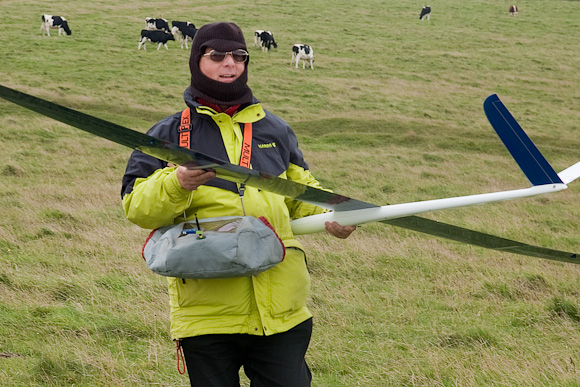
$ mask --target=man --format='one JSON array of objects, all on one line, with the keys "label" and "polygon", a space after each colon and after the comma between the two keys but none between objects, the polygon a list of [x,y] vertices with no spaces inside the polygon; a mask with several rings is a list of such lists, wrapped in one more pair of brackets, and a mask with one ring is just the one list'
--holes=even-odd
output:
[{"label": "man", "polygon": [[[282,262],[256,276],[222,279],[188,279],[168,278],[169,285],[171,329],[172,338],[181,343],[192,386],[239,386],[239,371],[242,365],[253,386],[301,387],[310,385],[311,375],[304,357],[309,344],[312,328],[312,315],[305,306],[310,284],[303,248],[292,233],[289,220],[327,211],[321,208],[250,187],[243,189],[238,184],[218,179],[214,172],[194,168],[190,165],[173,166],[137,151],[129,159],[123,182],[123,204],[127,218],[141,227],[153,229],[191,219],[246,215],[258,217],[263,216],[269,221],[286,247],[286,257]],[[286,122],[264,109],[246,84],[249,58],[242,31],[236,24],[219,22],[202,26],[195,35],[190,56],[191,84],[184,94],[185,102],[191,113],[190,147],[234,164],[240,163],[244,134],[251,124],[251,168],[316,187],[321,187],[311,174],[301,152],[295,135]],[[151,128],[148,134],[179,144],[180,112],[162,120]],[[340,238],[347,238],[356,228],[331,222],[326,225],[327,232]]]}]

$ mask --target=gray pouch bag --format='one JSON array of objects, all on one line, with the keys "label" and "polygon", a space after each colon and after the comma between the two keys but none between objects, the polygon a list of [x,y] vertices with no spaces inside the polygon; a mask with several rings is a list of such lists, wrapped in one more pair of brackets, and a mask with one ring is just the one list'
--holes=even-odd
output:
[{"label": "gray pouch bag", "polygon": [[249,216],[238,216],[202,219],[197,225],[194,220],[160,228],[153,231],[143,246],[143,256],[151,270],[159,275],[189,279],[247,277],[254,276],[278,264],[284,259],[285,253],[284,245],[267,220],[263,217],[257,218]]}]

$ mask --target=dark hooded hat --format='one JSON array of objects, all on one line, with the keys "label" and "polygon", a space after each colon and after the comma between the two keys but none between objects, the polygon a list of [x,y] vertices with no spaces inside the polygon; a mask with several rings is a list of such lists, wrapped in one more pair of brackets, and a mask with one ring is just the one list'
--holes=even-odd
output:
[{"label": "dark hooded hat", "polygon": [[249,60],[245,62],[245,69],[241,76],[232,83],[225,83],[213,80],[204,75],[199,68],[199,62],[207,47],[220,51],[227,52],[239,49],[243,49],[247,51],[245,40],[241,30],[235,23],[221,22],[217,22],[203,25],[196,33],[192,43],[190,59],[189,63],[191,75],[191,85],[190,92],[194,98],[200,98],[208,102],[220,105],[232,106],[234,105],[251,103],[253,99],[251,90],[247,85],[248,76],[247,71]]}]

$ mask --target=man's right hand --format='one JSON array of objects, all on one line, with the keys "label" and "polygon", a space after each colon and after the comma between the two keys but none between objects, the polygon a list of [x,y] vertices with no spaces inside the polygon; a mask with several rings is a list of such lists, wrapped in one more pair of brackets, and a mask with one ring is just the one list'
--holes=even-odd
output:
[{"label": "man's right hand", "polygon": [[192,191],[197,189],[200,185],[204,184],[210,180],[216,177],[216,173],[213,171],[208,171],[201,169],[197,168],[191,168],[186,164],[185,164],[178,167],[176,171],[176,175],[179,183],[184,190]]}]

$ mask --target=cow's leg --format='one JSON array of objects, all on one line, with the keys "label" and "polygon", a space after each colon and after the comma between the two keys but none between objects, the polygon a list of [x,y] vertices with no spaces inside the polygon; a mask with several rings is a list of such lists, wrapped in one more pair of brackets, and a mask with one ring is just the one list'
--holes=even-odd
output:
[{"label": "cow's leg", "polygon": [[168,49],[167,43],[163,43],[163,44],[166,49],[167,51]]},{"label": "cow's leg", "polygon": [[164,43],[160,42],[159,41],[157,49],[159,52],[161,45]]}]

